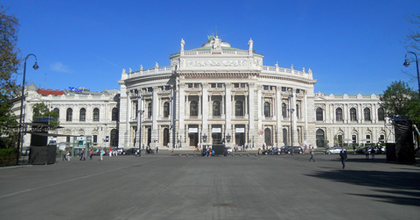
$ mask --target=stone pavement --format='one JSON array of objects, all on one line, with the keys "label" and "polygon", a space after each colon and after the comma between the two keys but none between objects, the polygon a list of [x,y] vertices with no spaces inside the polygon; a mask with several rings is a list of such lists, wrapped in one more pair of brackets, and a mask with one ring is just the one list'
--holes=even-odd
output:
[{"label": "stone pavement", "polygon": [[310,155],[300,155],[258,156],[245,154],[225,157],[203,157],[196,155],[177,152],[162,151],[155,155],[104,157],[104,161],[99,161],[96,155],[92,161],[80,161],[75,157],[69,162],[58,161],[55,165],[39,165],[0,169],[0,219],[419,219],[420,209],[420,167],[407,165],[386,163],[384,155],[377,155],[375,161],[366,161],[363,155],[349,155],[346,170],[342,169],[338,155],[315,155],[316,162],[308,162]]}]

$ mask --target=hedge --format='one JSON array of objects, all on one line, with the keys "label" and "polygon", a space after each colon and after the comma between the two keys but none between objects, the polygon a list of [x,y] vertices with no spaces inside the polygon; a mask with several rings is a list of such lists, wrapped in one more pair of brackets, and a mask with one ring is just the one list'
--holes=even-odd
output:
[{"label": "hedge", "polygon": [[17,153],[18,153],[17,149],[0,149],[0,166],[9,166],[16,165],[17,159]]}]

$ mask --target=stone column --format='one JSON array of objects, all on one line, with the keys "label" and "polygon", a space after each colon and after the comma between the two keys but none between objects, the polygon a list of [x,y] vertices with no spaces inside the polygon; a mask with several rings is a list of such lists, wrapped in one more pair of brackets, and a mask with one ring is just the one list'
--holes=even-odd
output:
[{"label": "stone column", "polygon": [[[130,128],[129,124],[130,118],[130,99],[128,91],[126,94],[126,107],[125,111],[126,117],[126,123],[125,130],[126,128],[124,135],[124,147],[127,148],[129,147],[130,139]],[[119,113],[122,115],[122,112]]]},{"label": "stone column", "polygon": [[[201,99],[202,103],[202,132],[201,136],[202,135],[206,134],[209,138],[208,129],[208,125],[207,121],[208,121],[209,110],[208,91],[208,85],[207,83],[203,83],[202,91],[202,95]],[[201,140],[201,137],[200,138]]]},{"label": "stone column", "polygon": [[[249,86],[249,95],[248,93],[249,101],[249,138],[251,141],[252,143],[252,136],[256,136],[257,134],[257,130],[255,126],[255,87],[255,83],[250,83]],[[250,145],[249,147],[251,147]],[[249,146],[249,143],[248,144]]]},{"label": "stone column", "polygon": [[281,123],[282,116],[281,118],[282,107],[281,86],[277,86],[276,89],[275,105],[273,111],[274,109],[273,113],[276,117],[276,127],[277,135],[276,133],[277,138],[276,141],[276,145],[277,147],[281,147],[283,144],[279,144],[283,142],[281,137],[283,137],[282,132],[282,121]]},{"label": "stone column", "polygon": [[[231,124],[232,110],[232,104],[231,89],[231,85],[230,83],[226,83],[226,93],[225,95],[226,113],[225,117],[226,116],[225,122],[226,126],[226,135],[229,134],[232,136]],[[233,139],[234,138],[231,138],[231,142]]]},{"label": "stone column", "polygon": [[[159,100],[157,92],[158,88],[159,87],[153,87],[152,98],[152,126],[151,131],[152,129],[151,140],[151,147],[156,148],[154,147],[158,146],[158,129],[157,125],[158,111]],[[155,141],[156,139],[156,143]]]}]

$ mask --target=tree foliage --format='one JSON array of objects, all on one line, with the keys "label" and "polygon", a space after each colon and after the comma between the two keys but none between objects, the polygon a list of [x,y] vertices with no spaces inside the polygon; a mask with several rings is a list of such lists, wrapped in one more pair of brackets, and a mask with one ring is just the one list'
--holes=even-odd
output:
[{"label": "tree foliage", "polygon": [[413,15],[406,18],[414,27],[414,29],[410,30],[410,32],[408,36],[407,34],[405,41],[407,49],[417,53],[417,55],[420,51],[420,15]]},{"label": "tree foliage", "polygon": [[388,117],[399,117],[408,119],[412,121],[417,124],[420,122],[420,103],[419,94],[415,91],[410,88],[407,83],[400,81],[394,82],[385,90],[383,94],[380,98],[381,104],[380,102],[381,107],[385,109],[385,115]]},{"label": "tree foliage", "polygon": [[38,103],[33,106],[33,121],[36,121],[42,119],[48,119],[50,125],[59,125],[58,116],[58,112],[51,110],[43,103]]},{"label": "tree foliage", "polygon": [[16,142],[16,133],[17,131],[16,118],[12,111],[13,99],[19,90],[13,77],[12,76],[17,73],[21,60],[19,57],[20,50],[16,47],[17,39],[17,34],[19,25],[18,20],[15,16],[6,14],[6,10],[3,9],[3,6],[0,6],[0,131],[1,133],[0,148],[12,148]]}]

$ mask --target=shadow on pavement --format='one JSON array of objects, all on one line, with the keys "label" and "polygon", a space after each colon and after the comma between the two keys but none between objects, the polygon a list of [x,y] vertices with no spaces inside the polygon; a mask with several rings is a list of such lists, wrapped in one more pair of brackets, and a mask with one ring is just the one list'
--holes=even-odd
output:
[{"label": "shadow on pavement", "polygon": [[314,174],[307,174],[312,177],[327,179],[331,181],[341,182],[369,187],[375,187],[375,193],[369,194],[360,194],[354,193],[348,195],[352,195],[375,198],[379,201],[382,201],[396,204],[405,205],[420,206],[420,175],[417,168],[417,172],[409,171],[411,172],[399,171],[382,171],[350,170],[320,171]]}]

